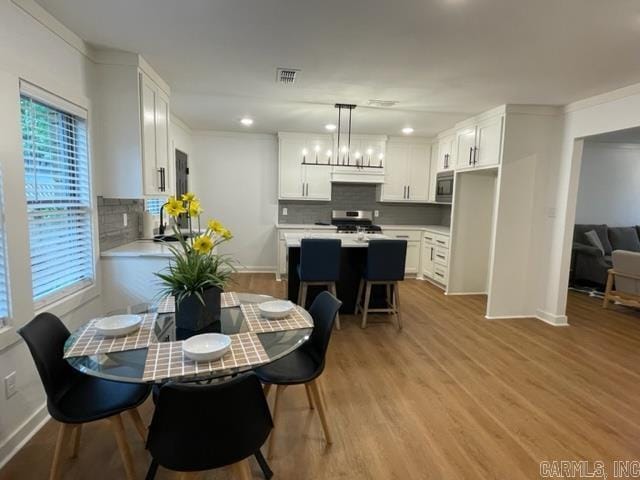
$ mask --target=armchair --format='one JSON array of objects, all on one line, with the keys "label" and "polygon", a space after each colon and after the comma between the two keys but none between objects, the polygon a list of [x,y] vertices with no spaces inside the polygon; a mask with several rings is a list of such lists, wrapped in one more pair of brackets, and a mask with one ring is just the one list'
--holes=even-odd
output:
[{"label": "armchair", "polygon": [[612,255],[613,259],[613,267],[608,272],[607,280],[603,304],[603,308],[607,308],[610,302],[616,302],[626,306],[640,308],[640,252],[635,252],[620,250],[615,250]]}]

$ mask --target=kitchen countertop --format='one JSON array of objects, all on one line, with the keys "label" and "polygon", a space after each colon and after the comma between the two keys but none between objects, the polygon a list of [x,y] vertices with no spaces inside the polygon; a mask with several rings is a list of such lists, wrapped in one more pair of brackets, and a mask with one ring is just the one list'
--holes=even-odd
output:
[{"label": "kitchen countertop", "polygon": [[[300,247],[302,238],[338,239],[341,240],[343,248],[364,248],[368,247],[368,242],[364,241],[358,240],[356,234],[321,233],[284,233],[286,248],[295,248]],[[390,239],[390,237],[380,234],[368,234],[364,236],[367,239]]]},{"label": "kitchen countertop", "polygon": [[384,230],[422,230],[420,231],[427,230],[432,232],[439,233],[445,235],[450,235],[450,227],[441,225],[379,225]]},{"label": "kitchen countertop", "polygon": [[[150,240],[139,240],[101,252],[101,257],[145,257],[168,258],[173,256],[166,244],[159,242],[154,242]],[[176,241],[174,245],[179,245]]]},{"label": "kitchen countertop", "polygon": [[304,224],[297,224],[277,223],[276,226],[277,229],[304,229],[331,230],[335,231],[337,227],[333,225],[326,225]]}]

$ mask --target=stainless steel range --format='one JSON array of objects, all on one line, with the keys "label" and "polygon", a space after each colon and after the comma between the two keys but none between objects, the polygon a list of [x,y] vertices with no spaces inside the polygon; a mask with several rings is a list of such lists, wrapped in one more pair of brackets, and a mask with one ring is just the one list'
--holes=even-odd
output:
[{"label": "stainless steel range", "polygon": [[348,210],[344,211],[340,210],[333,210],[332,215],[331,224],[337,226],[337,233],[356,233],[359,231],[363,231],[366,233],[378,233],[382,231],[381,227],[373,224],[373,211]]}]

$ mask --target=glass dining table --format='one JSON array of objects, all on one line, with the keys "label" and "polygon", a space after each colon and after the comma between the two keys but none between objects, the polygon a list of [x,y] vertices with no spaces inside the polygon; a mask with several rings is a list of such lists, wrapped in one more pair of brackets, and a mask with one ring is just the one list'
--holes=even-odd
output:
[{"label": "glass dining table", "polygon": [[[105,379],[122,382],[139,383],[163,383],[172,378],[148,382],[143,380],[143,376],[148,348],[74,357],[67,359],[71,366],[86,374]],[[269,358],[269,363],[285,356],[298,348],[309,339],[312,328],[299,329],[256,334]],[[177,328],[174,313],[158,313],[154,326],[154,333],[159,342],[184,340],[194,335],[208,332],[204,331],[194,332]],[[220,332],[227,335],[248,332],[249,326],[239,306],[221,309]],[[225,377],[255,369],[257,364],[216,371],[183,376],[176,380],[185,382],[202,381]],[[108,315],[157,313],[157,305],[142,303],[109,313]],[[271,296],[243,293],[237,293],[240,304],[256,304],[275,299]],[[82,327],[72,333],[65,343],[65,352],[71,347],[85,328]],[[306,310],[300,308],[300,313],[313,325],[313,320]]]}]

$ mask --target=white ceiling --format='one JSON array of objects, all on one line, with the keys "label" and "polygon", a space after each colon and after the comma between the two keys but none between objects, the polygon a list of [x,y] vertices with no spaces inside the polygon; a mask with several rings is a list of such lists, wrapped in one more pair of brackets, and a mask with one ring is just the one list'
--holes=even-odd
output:
[{"label": "white ceiling", "polygon": [[[44,8],[84,39],[96,45],[141,53],[172,87],[172,109],[194,129],[247,130],[237,122],[243,114],[256,118],[251,131],[272,132],[280,130],[319,131],[326,122],[335,122],[334,102],[364,104],[370,99],[398,100],[399,105],[386,109],[357,108],[354,114],[354,132],[396,134],[406,125],[414,126],[416,135],[432,135],[466,117],[504,103],[559,105],[640,81],[640,2],[633,0],[194,0],[37,0]],[[275,84],[277,67],[300,68],[299,80],[293,87]]]}]

